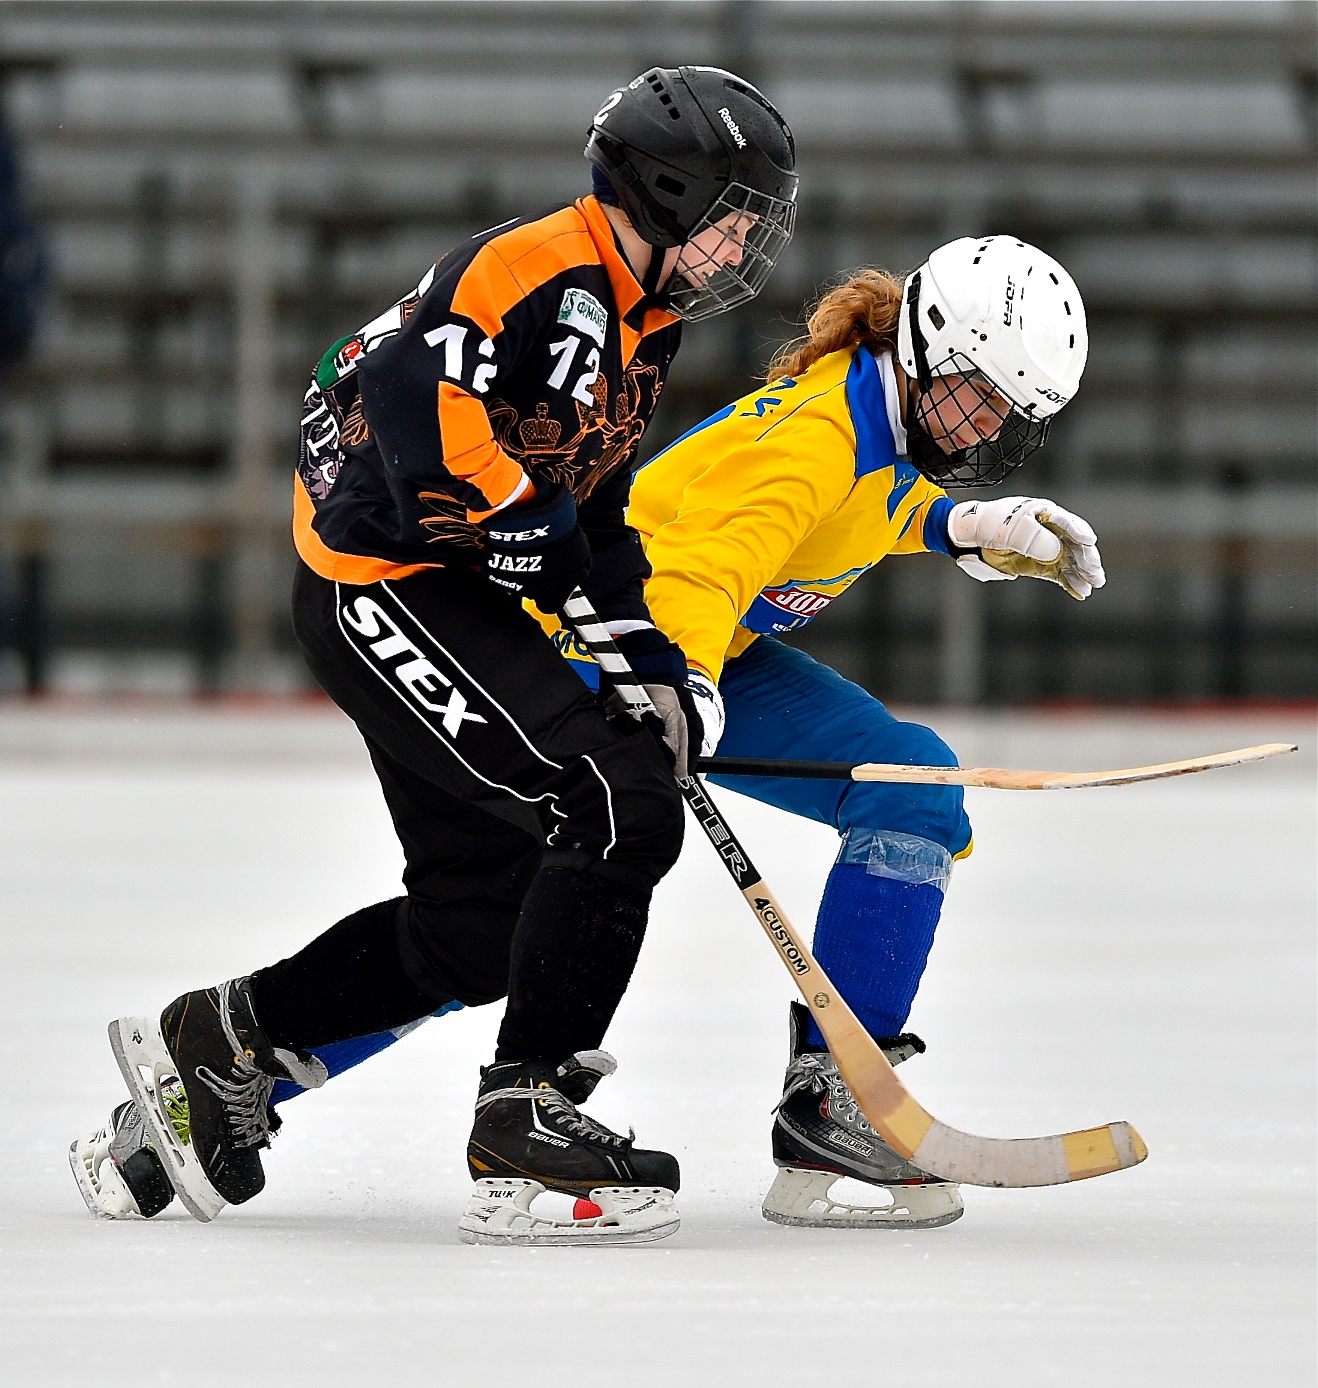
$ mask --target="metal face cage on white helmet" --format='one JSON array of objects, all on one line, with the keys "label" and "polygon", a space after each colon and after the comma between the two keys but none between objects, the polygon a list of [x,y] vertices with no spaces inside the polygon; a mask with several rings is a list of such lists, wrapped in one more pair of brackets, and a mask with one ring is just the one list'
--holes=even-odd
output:
[{"label": "metal face cage on white helmet", "polygon": [[909,459],[922,472],[942,485],[996,485],[1013,472],[1045,441],[1052,418],[1077,390],[1087,355],[1087,334],[1083,304],[1073,280],[1053,257],[1012,237],[963,238],[937,249],[906,282],[900,316],[898,354],[902,367],[919,389],[907,426]]}]

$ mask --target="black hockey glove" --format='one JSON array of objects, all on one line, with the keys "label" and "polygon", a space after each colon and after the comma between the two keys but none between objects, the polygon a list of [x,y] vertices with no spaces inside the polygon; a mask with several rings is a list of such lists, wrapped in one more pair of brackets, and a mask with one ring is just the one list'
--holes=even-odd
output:
[{"label": "black hockey glove", "polygon": [[[614,637],[615,643],[654,704],[659,718],[646,717],[642,723],[660,744],[676,775],[685,778],[695,763],[691,753],[699,754],[704,734],[704,726],[691,691],[687,686],[688,670],[686,658],[680,648],[653,626]],[[613,720],[626,715],[620,696],[608,690],[602,675],[601,693],[606,713]]]},{"label": "black hockey glove", "polygon": [[530,598],[543,613],[555,613],[590,573],[591,552],[588,540],[578,524],[576,505],[571,493],[560,484],[541,484],[531,502],[510,506],[480,522],[487,536],[486,574],[490,581],[519,598]]}]

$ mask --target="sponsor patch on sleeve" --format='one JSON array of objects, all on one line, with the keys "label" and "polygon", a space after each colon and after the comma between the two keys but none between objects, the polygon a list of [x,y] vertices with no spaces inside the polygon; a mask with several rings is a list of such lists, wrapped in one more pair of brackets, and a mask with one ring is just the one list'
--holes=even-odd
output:
[{"label": "sponsor patch on sleeve", "polygon": [[356,369],[357,360],[363,352],[362,340],[357,336],[349,336],[339,340],[325,353],[316,371],[316,382],[323,390],[328,388]]},{"label": "sponsor patch on sleeve", "polygon": [[792,586],[765,589],[757,596],[742,619],[741,624],[753,632],[764,634],[792,631],[805,625],[816,617],[833,601],[836,594],[821,593]]}]

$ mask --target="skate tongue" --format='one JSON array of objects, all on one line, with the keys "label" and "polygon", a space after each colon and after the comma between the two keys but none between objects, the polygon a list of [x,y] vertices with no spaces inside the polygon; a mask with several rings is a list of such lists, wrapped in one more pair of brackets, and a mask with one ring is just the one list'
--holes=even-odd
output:
[{"label": "skate tongue", "polygon": [[304,1089],[315,1089],[323,1086],[329,1078],[327,1067],[316,1055],[308,1053],[304,1056],[284,1048],[274,1047],[273,1056],[283,1068],[290,1080]]},{"label": "skate tongue", "polygon": [[556,1071],[559,1091],[572,1103],[579,1104],[589,1097],[600,1080],[616,1071],[618,1062],[610,1054],[601,1050],[584,1050],[576,1053],[560,1064]]},{"label": "skate tongue", "polygon": [[876,1038],[876,1043],[883,1052],[891,1065],[895,1066],[918,1054],[922,1054],[927,1050],[926,1045],[920,1037],[913,1033],[902,1033],[896,1036]]},{"label": "skate tongue", "polygon": [[558,1067],[559,1076],[563,1076],[575,1070],[589,1070],[594,1072],[601,1078],[611,1075],[617,1068],[617,1061],[610,1053],[600,1050],[582,1050],[571,1056]]}]

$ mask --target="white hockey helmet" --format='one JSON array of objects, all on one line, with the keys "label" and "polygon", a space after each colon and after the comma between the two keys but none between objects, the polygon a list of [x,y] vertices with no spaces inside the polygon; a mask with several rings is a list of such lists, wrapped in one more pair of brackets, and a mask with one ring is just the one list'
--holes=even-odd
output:
[{"label": "white hockey helmet", "polygon": [[[1074,281],[1056,259],[1014,237],[1000,235],[961,239],[941,246],[906,280],[899,324],[898,359],[924,396],[937,376],[956,376],[977,381],[1011,405],[994,436],[973,447],[948,451],[932,439],[918,406],[907,426],[911,462],[939,482],[986,486],[1000,482],[1044,442],[1050,420],[1075,394],[1086,362],[1088,342],[1083,302]],[[938,415],[945,436],[957,422]]]}]

